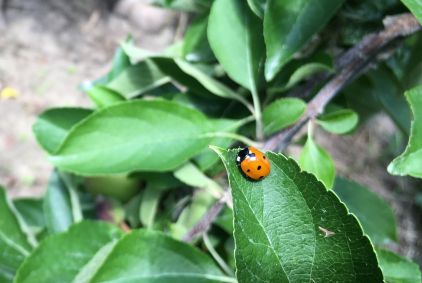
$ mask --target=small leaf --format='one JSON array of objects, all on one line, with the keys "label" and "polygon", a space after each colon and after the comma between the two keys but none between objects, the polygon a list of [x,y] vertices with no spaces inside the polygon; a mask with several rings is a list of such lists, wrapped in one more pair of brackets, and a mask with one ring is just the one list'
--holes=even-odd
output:
[{"label": "small leaf", "polygon": [[333,185],[335,177],[335,166],[333,161],[331,157],[327,151],[317,144],[314,141],[311,134],[308,134],[308,138],[300,156],[299,162],[300,166],[303,170],[313,174],[325,185],[327,189],[331,189]]},{"label": "small leaf", "polygon": [[390,251],[382,249],[377,249],[376,251],[380,267],[383,271],[385,282],[392,283],[421,283],[421,272],[417,264]]},{"label": "small leaf", "polygon": [[19,199],[14,199],[13,203],[19,213],[23,218],[28,225],[28,226],[32,228],[37,229],[38,232],[45,227],[45,219],[43,209],[43,199],[33,198],[21,198]]},{"label": "small leaf", "polygon": [[[122,47],[119,47],[115,52],[112,62],[112,66],[110,71],[107,76],[107,81],[109,82],[114,79],[123,71],[128,67],[130,66],[130,61],[129,57],[126,53]],[[125,42],[126,44],[130,44],[134,41],[130,35],[126,40]]]},{"label": "small leaf", "polygon": [[396,223],[393,212],[390,206],[383,200],[366,188],[354,182],[341,178],[336,178],[334,191],[346,205],[351,213],[353,213],[359,220],[365,232],[370,238],[374,244],[384,244],[385,242],[397,240]]},{"label": "small leaf", "polygon": [[306,103],[300,99],[294,98],[282,98],[273,102],[265,108],[263,112],[264,130],[266,135],[270,135],[276,132],[293,124],[302,116],[306,109]]},{"label": "small leaf", "polygon": [[77,108],[54,108],[46,111],[41,114],[33,126],[33,131],[38,142],[48,153],[52,154],[56,152],[72,127],[92,113],[92,110]]},{"label": "small leaf", "polygon": [[65,231],[75,222],[73,216],[71,199],[70,195],[69,190],[60,175],[57,171],[53,171],[50,177],[46,194],[44,198],[44,202],[43,206],[44,210],[46,226],[51,234],[57,233]]},{"label": "small leaf", "polygon": [[[198,166],[201,171],[205,171],[209,169],[217,163],[219,159],[217,155],[210,150],[209,148],[205,148],[201,153],[194,157],[194,161]],[[233,133],[237,131],[240,126],[239,121],[228,119],[213,119],[209,121],[214,124],[214,129],[218,132],[226,132]],[[209,143],[217,146],[224,147],[229,147],[233,142],[233,140],[226,138],[214,137]]]},{"label": "small leaf", "polygon": [[87,93],[91,99],[96,105],[99,109],[120,102],[125,101],[125,98],[123,97],[118,93],[104,86],[99,85],[95,85],[97,86],[94,86],[90,89],[86,90]]},{"label": "small leaf", "polygon": [[0,186],[0,266],[0,282],[12,282],[16,271],[25,258],[29,255],[36,243],[35,239],[24,222],[22,220],[12,202],[8,199],[4,188]]},{"label": "small leaf", "polygon": [[[45,239],[20,267],[14,282],[17,283],[31,283],[35,282],[52,283],[60,282],[65,283],[79,282],[77,283],[88,282],[83,280],[76,280],[79,273],[83,273],[85,268],[90,267],[90,273],[93,274],[105,258],[106,255],[101,253],[107,244],[114,244],[116,240],[120,238],[121,234],[117,227],[102,222],[84,221],[71,227],[67,232],[51,236]],[[97,265],[93,267],[93,263]]]},{"label": "small leaf", "polygon": [[392,72],[385,68],[380,67],[372,71],[368,74],[374,86],[371,90],[385,111],[391,118],[397,126],[405,135],[409,135],[410,131],[411,112],[409,108],[405,97],[403,94],[401,83]]},{"label": "small leaf", "polygon": [[258,17],[262,19],[264,15],[265,8],[267,1],[268,0],[247,0],[248,3],[250,8]]},{"label": "small leaf", "polygon": [[180,69],[185,73],[194,78],[204,87],[209,91],[214,94],[221,97],[226,98],[234,99],[240,101],[245,100],[241,96],[216,80],[209,76],[193,65],[189,63],[179,59],[175,59],[175,62]]},{"label": "small leaf", "polygon": [[126,98],[126,99],[130,99],[158,87],[163,85],[168,82],[169,82],[169,78],[159,69],[155,63],[148,59],[127,68],[122,72],[114,79],[106,85],[106,87],[120,94]]},{"label": "small leaf", "polygon": [[419,178],[422,178],[422,105],[422,85],[406,92],[405,95],[412,110],[414,118],[411,124],[411,132],[408,144],[404,152],[392,161],[388,166],[388,171],[390,174],[403,176],[404,175],[408,175]]},{"label": "small leaf", "polygon": [[421,25],[422,25],[422,1],[420,0],[401,0],[401,1],[412,13],[418,20]]},{"label": "small leaf", "polygon": [[176,223],[172,224],[171,228],[173,237],[178,239],[182,239],[198,222],[203,217],[215,200],[207,191],[200,189],[194,190],[194,194],[188,206],[186,206],[178,218]]},{"label": "small leaf", "polygon": [[290,77],[285,87],[285,89],[289,89],[291,88],[300,82],[318,73],[329,71],[327,72],[332,72],[333,68],[323,63],[316,62],[312,62],[303,65],[296,70],[295,71]]},{"label": "small leaf", "polygon": [[215,60],[215,58],[210,47],[207,37],[207,31],[208,15],[200,17],[191,23],[186,32],[184,37],[183,44],[183,56],[187,61],[194,62],[207,62]]},{"label": "small leaf", "polygon": [[204,149],[210,140],[209,133],[212,132],[212,128],[205,116],[201,113],[172,102],[159,100],[150,101],[136,100],[113,105],[98,111],[72,129],[59,150],[50,160],[57,166],[66,170],[85,175],[96,175],[124,173],[137,170],[142,171],[170,171],[181,165]]},{"label": "small leaf", "polygon": [[262,23],[260,19],[251,12],[246,1],[242,0],[235,0],[229,1],[221,0],[217,0],[213,3],[209,18],[208,27],[208,39],[215,55],[231,79],[248,89],[252,91],[256,91],[260,74],[260,66],[263,60],[265,52],[264,41],[262,33]]},{"label": "small leaf", "polygon": [[153,226],[158,207],[159,201],[164,191],[157,188],[150,184],[146,186],[146,187],[142,195],[142,197],[139,212],[139,218],[143,226],[147,228],[152,228]]},{"label": "small leaf", "polygon": [[306,0],[293,1],[275,0],[269,0],[265,11],[264,20],[264,34],[267,51],[267,57],[265,67],[265,76],[268,81],[272,80],[281,68],[290,60],[294,53],[300,50],[312,37],[315,34],[321,30],[335,13],[339,7],[343,4],[344,0],[322,0],[318,1]]},{"label": "small leaf", "polygon": [[332,112],[323,115],[318,118],[317,123],[323,127],[326,131],[337,134],[344,134],[348,133],[354,129],[358,123],[359,118],[356,112],[352,110],[348,109],[343,109]]},{"label": "small leaf", "polygon": [[222,196],[223,190],[220,185],[213,180],[208,177],[193,164],[189,162],[174,171],[174,176],[181,181],[189,186],[197,188],[201,188],[208,192],[211,195],[218,199]]},{"label": "small leaf", "polygon": [[[273,282],[382,282],[382,274],[378,266],[376,256],[369,239],[364,235],[356,218],[348,213],[346,208],[331,191],[327,191],[324,187],[314,176],[301,171],[297,164],[291,159],[287,159],[283,155],[267,152],[267,156],[271,163],[271,174],[257,183],[246,179],[240,171],[235,160],[239,150],[228,150],[213,148],[221,157],[226,167],[232,192],[234,213],[234,235],[236,247],[235,252],[238,282],[256,282],[260,281]],[[335,233],[326,238],[320,228]]]}]

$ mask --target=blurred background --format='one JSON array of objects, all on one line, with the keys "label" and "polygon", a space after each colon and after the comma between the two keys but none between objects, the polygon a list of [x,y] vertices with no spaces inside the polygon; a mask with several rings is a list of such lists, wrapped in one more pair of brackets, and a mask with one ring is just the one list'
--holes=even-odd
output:
[{"label": "blurred background", "polygon": [[[55,0],[0,0],[0,183],[6,187],[12,197],[41,196],[45,190],[52,167],[48,161],[47,156],[37,144],[31,129],[37,115],[47,108],[61,106],[90,106],[89,99],[78,88],[82,83],[99,77],[108,71],[114,51],[128,34],[132,35],[137,46],[153,51],[160,51],[181,37],[189,21],[189,16],[184,13],[166,10],[155,7],[142,0],[93,0],[77,1]],[[352,179],[372,189],[391,204],[396,216],[400,239],[398,245],[392,248],[422,264],[422,202],[413,179],[393,177],[387,173],[386,167],[391,160],[400,153],[399,137],[394,135],[396,131],[394,124],[385,114],[378,114],[370,119],[352,135],[346,136],[331,135],[325,132],[316,132],[316,140],[331,153],[335,161],[338,174]],[[291,146],[288,152],[297,157],[298,148]]]}]

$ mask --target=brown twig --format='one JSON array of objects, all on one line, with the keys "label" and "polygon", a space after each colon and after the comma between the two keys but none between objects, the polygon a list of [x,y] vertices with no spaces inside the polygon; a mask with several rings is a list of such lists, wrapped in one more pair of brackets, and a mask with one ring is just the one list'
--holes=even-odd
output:
[{"label": "brown twig", "polygon": [[[377,33],[366,36],[362,41],[342,55],[336,62],[336,67],[339,72],[329,81],[325,85],[308,104],[307,110],[301,119],[293,126],[269,138],[264,144],[264,149],[274,151],[283,149],[290,143],[293,138],[308,121],[316,117],[323,112],[326,105],[353,79],[361,73],[377,54],[378,54],[389,44],[398,38],[410,35],[422,29],[415,17],[408,13],[396,16],[388,17],[384,20],[385,29]],[[198,235],[207,231],[224,206],[227,192],[224,197],[215,203],[192,229],[184,236],[183,241],[190,242]],[[313,88],[317,82],[314,82],[308,85]],[[325,81],[328,77],[324,76],[321,78]]]},{"label": "brown twig", "polygon": [[366,36],[361,42],[341,56],[337,64],[341,71],[328,82],[309,103],[304,116],[292,127],[275,135],[266,141],[264,145],[264,149],[281,151],[290,143],[292,139],[309,120],[313,119],[323,112],[326,105],[354,78],[361,72],[382,49],[397,38],[409,35],[418,31],[421,27],[415,17],[410,14],[404,14],[399,16],[387,17],[384,21],[385,27],[384,31]]}]

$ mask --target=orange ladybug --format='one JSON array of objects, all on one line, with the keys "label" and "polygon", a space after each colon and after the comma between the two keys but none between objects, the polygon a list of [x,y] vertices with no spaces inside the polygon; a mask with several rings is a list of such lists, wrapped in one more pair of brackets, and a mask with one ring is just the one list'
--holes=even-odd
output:
[{"label": "orange ladybug", "polygon": [[264,178],[269,175],[270,171],[270,163],[267,157],[260,151],[254,147],[250,146],[251,147],[246,147],[241,150],[238,154],[236,160],[237,165],[241,168],[242,172],[248,177],[253,180],[260,180]]}]

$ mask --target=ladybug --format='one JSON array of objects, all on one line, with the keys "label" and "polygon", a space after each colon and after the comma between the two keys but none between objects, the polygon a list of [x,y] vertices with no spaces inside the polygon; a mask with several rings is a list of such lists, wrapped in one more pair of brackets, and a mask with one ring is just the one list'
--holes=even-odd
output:
[{"label": "ladybug", "polygon": [[246,147],[241,150],[238,154],[236,160],[237,165],[241,168],[242,172],[249,178],[256,181],[264,178],[269,175],[270,171],[270,163],[267,157],[260,151],[254,147],[250,146],[251,147]]}]

